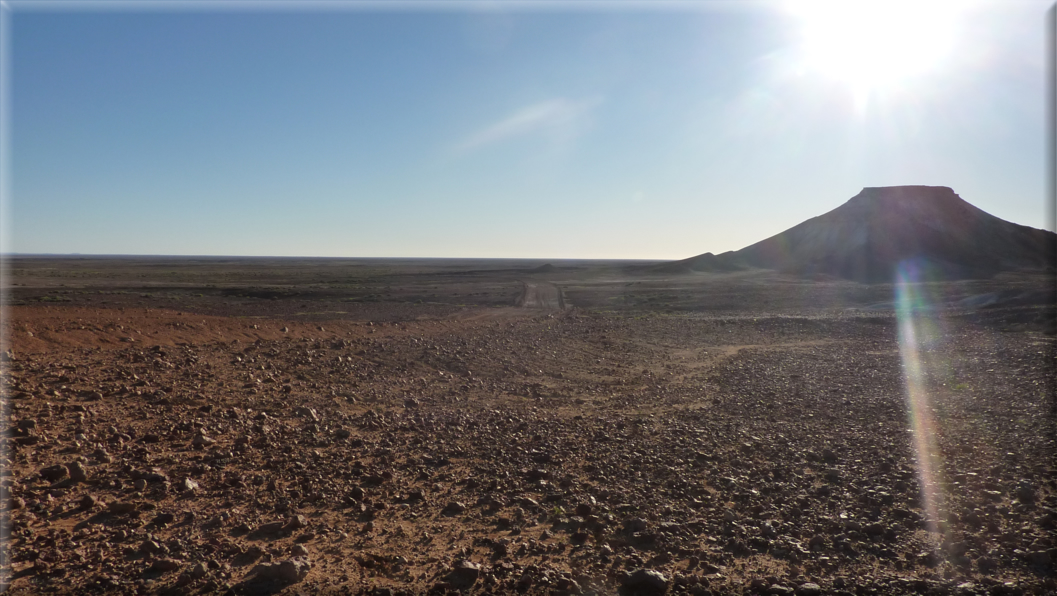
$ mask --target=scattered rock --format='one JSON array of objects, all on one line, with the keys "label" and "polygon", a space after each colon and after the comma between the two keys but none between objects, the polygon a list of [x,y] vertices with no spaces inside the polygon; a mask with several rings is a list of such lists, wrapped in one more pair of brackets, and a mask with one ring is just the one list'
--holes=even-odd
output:
[{"label": "scattered rock", "polygon": [[647,569],[639,569],[626,576],[622,582],[622,586],[625,594],[631,594],[645,596],[666,594],[668,587],[668,580],[666,576],[658,571]]}]

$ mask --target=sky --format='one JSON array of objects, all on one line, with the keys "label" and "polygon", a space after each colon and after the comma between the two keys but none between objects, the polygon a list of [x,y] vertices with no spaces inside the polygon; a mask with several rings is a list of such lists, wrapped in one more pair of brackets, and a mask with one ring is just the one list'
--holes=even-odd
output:
[{"label": "sky", "polygon": [[969,202],[1004,220],[1050,229],[1047,212],[1044,20],[1048,2],[946,3],[705,2],[664,5],[457,3],[383,5],[334,3],[305,8],[290,4],[4,3],[4,252],[104,254],[669,259],[736,250],[838,207],[865,187],[913,184],[948,186]]}]

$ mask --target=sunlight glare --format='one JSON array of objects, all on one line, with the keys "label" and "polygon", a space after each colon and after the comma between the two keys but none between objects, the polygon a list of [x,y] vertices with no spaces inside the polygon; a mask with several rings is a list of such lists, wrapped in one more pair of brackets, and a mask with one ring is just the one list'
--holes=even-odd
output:
[{"label": "sunlight glare", "polygon": [[845,84],[857,95],[886,91],[910,83],[913,78],[932,72],[940,68],[951,53],[954,39],[954,4],[949,2],[933,2],[806,0],[789,4],[801,26],[803,67]]}]

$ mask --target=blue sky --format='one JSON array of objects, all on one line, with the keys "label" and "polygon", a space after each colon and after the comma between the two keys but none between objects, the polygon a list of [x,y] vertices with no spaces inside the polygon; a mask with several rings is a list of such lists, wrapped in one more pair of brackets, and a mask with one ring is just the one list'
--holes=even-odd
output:
[{"label": "blue sky", "polygon": [[[384,10],[373,4],[307,9],[259,4],[226,9],[158,9],[142,3],[107,9],[14,2],[6,7],[7,172],[5,251],[32,253],[598,258],[674,258],[738,249],[841,205],[865,186],[921,184],[950,186],[965,199],[1000,218],[1045,228],[1044,2],[957,3],[930,14],[905,5],[866,15],[811,11],[789,3],[708,3],[629,8],[606,3],[573,10],[552,5],[452,4]],[[915,46],[916,38],[945,41],[943,47]]]}]

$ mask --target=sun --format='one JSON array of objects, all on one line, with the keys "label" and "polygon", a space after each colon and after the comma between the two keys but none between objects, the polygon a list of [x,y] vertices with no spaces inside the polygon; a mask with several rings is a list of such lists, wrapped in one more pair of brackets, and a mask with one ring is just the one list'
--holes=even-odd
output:
[{"label": "sun", "polygon": [[895,90],[899,87],[915,84],[922,77],[942,67],[952,50],[954,4],[947,2],[930,2],[831,0],[805,0],[788,4],[800,25],[801,67],[845,84],[856,94],[870,94]]}]

